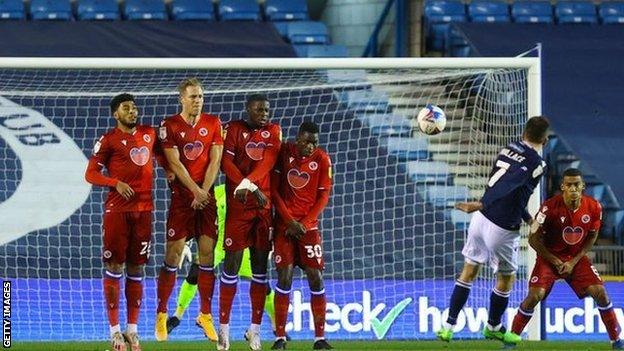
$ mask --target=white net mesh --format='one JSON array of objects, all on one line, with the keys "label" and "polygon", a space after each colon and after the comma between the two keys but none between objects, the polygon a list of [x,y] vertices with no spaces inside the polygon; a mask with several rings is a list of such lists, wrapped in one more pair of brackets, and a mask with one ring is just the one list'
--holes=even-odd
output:
[{"label": "white net mesh", "polygon": [[[31,70],[1,69],[0,80],[0,225],[8,230],[0,232],[0,276],[14,282],[13,338],[25,340],[78,340],[107,338],[108,330],[101,288],[101,219],[105,189],[89,189],[82,176],[95,139],[114,126],[108,107],[111,96],[125,91],[136,95],[142,123],[156,126],[164,117],[178,112],[177,82],[192,75],[201,79],[205,87],[206,111],[220,116],[223,122],[246,117],[243,106],[247,95],[255,91],[269,95],[273,120],[282,126],[285,139],[293,139],[302,120],[313,120],[321,126],[321,146],[327,150],[334,163],[335,183],[331,200],[322,217],[321,230],[324,237],[326,291],[328,298],[327,334],[333,339],[362,338],[432,338],[442,319],[440,312],[446,308],[455,275],[463,261],[460,253],[469,217],[451,209],[455,201],[480,198],[498,148],[519,137],[528,114],[526,69],[460,69],[224,71],[179,70]],[[141,313],[139,331],[146,339],[153,336],[157,271],[162,263],[168,190],[160,169],[155,186],[155,211],[153,255],[146,269],[144,306]],[[293,337],[310,338],[309,293],[304,280],[295,281],[288,330]],[[428,103],[443,107],[449,120],[445,132],[429,138],[416,130],[414,121],[418,111]],[[482,279],[476,284],[466,309],[480,320],[467,315],[461,336],[470,337],[488,315],[469,308],[487,307],[491,282]],[[240,339],[249,323],[248,285],[240,283],[232,317],[231,336]],[[203,338],[192,322],[198,308],[195,302],[172,338],[189,339]],[[379,321],[395,305],[405,306],[388,330],[379,327]],[[518,284],[509,304],[516,307],[525,291],[523,284]],[[268,320],[262,338],[271,339]],[[170,299],[170,311],[174,310],[177,289]],[[122,296],[121,319],[125,321],[125,303]],[[520,269],[520,282],[526,277],[525,269]]]}]

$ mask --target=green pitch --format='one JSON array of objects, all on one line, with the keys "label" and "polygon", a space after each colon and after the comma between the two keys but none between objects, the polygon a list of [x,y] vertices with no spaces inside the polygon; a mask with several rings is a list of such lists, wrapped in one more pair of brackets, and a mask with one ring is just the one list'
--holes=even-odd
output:
[{"label": "green pitch", "polygon": [[[445,343],[438,341],[330,341],[336,350],[373,350],[377,351],[396,350],[408,351],[413,350],[447,350],[451,351],[458,350],[499,350],[503,347],[501,343],[492,341],[460,340],[449,343]],[[38,351],[36,350],[55,351],[97,351],[110,350],[110,345],[106,342],[28,343],[14,342],[10,350]],[[550,342],[546,341],[538,342],[523,342],[514,350],[537,350],[541,351],[554,350],[578,351],[599,350],[610,350],[610,344],[607,340],[603,342]],[[163,343],[151,342],[142,342],[143,351],[160,350],[172,351],[181,350],[215,350],[214,344],[207,342],[181,342],[175,341]],[[287,350],[312,350],[312,341],[288,342]],[[231,345],[230,351],[245,351],[249,349],[245,342],[236,342]],[[263,350],[269,350],[273,342],[263,342]]]}]

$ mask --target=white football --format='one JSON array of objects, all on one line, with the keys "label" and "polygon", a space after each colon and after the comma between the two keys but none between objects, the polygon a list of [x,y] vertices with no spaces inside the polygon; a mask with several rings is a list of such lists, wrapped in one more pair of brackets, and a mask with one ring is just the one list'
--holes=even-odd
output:
[{"label": "white football", "polygon": [[419,128],[422,132],[428,135],[434,135],[439,133],[443,131],[446,125],[446,116],[443,110],[437,106],[428,104],[425,108],[421,109],[417,116],[417,120]]}]

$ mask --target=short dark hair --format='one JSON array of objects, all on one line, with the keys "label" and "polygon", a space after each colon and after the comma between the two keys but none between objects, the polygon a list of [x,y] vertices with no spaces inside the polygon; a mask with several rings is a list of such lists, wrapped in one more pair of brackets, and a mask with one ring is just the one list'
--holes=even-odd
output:
[{"label": "short dark hair", "polygon": [[312,134],[316,134],[319,133],[319,129],[317,124],[311,121],[305,121],[300,125],[299,129],[298,134],[303,134],[301,133],[307,132]]},{"label": "short dark hair", "polygon": [[130,94],[126,93],[122,93],[113,97],[110,102],[110,107],[112,115],[119,107],[123,102],[130,101],[134,102],[135,100],[134,96]]},{"label": "short dark hair", "polygon": [[547,140],[549,126],[550,126],[549,120],[543,116],[536,116],[530,118],[526,123],[524,133],[527,140],[533,143],[542,143]]},{"label": "short dark hair", "polygon": [[562,173],[563,177],[571,177],[582,176],[582,172],[579,169],[575,168],[568,168]]},{"label": "short dark hair", "polygon": [[250,103],[254,102],[255,101],[268,101],[268,99],[266,95],[262,94],[252,94],[247,97],[247,100],[245,105],[246,107],[250,105]]},{"label": "short dark hair", "polygon": [[192,77],[191,78],[187,78],[181,81],[178,85],[178,90],[180,95],[183,95],[187,88],[187,87],[192,86],[197,86],[203,89],[202,83],[199,79]]}]

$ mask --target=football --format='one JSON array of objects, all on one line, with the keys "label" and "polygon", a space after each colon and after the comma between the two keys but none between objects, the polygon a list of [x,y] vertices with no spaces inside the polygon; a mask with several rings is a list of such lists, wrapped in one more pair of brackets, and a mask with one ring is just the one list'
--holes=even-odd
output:
[{"label": "football", "polygon": [[429,104],[427,106],[419,111],[417,118],[418,125],[420,130],[424,133],[428,135],[434,135],[439,133],[445,129],[446,123],[446,116],[443,110],[437,106]]}]

